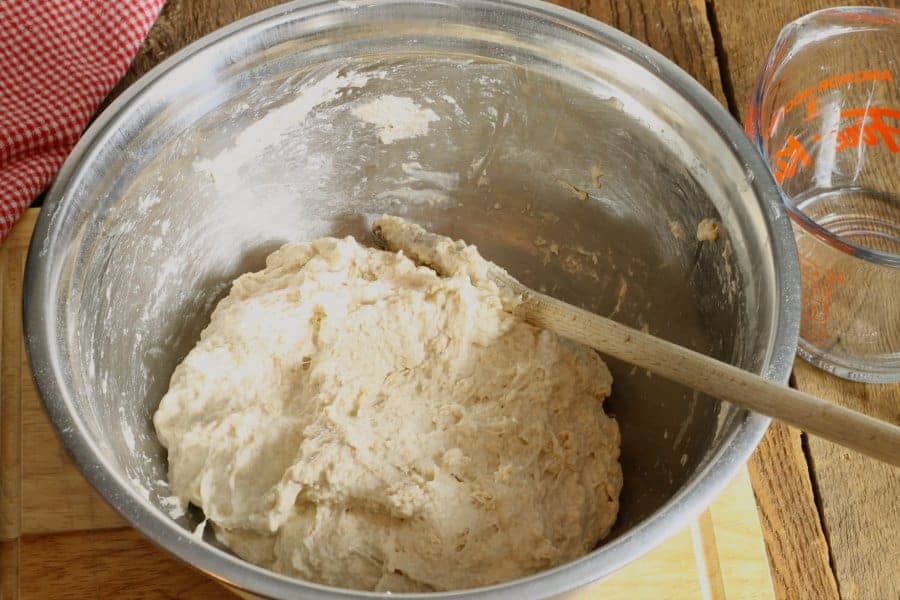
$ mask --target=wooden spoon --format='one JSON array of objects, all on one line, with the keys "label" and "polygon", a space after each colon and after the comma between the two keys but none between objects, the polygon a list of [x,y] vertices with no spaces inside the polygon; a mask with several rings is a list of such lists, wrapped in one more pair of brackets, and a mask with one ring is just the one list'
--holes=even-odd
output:
[{"label": "wooden spoon", "polygon": [[[518,298],[518,302],[508,302],[514,315],[533,325],[543,328],[666,378],[725,401],[768,416],[895,466],[900,466],[900,427],[843,407],[777,383],[718,360],[584,310],[527,288],[495,264],[485,261],[486,267],[480,272],[471,271],[469,276],[494,281],[503,296]],[[443,275],[451,275],[468,264],[463,255],[469,248],[464,243],[431,233],[414,224],[392,217],[383,217],[376,222],[375,235],[384,246],[393,251],[402,251],[416,262],[430,266]]]}]

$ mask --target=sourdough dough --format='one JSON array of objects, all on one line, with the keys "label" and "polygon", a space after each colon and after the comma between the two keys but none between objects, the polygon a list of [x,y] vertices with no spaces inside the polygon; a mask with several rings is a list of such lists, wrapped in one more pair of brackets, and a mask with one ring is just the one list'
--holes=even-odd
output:
[{"label": "sourdough dough", "polygon": [[717,240],[719,236],[720,225],[717,220],[710,218],[703,218],[698,224],[696,235],[697,241],[701,242],[708,241],[713,242]]},{"label": "sourdough dough", "polygon": [[607,367],[594,351],[519,321],[503,309],[496,287],[478,277],[485,263],[471,246],[447,242],[453,261],[466,263],[451,276],[442,277],[401,254],[363,247],[350,237],[287,244],[268,257],[265,270],[240,276],[217,307],[198,344],[178,366],[154,419],[159,438],[168,451],[170,486],[177,496],[202,508],[220,540],[248,561],[283,573],[334,586],[395,592],[463,589],[517,578],[573,559],[591,550],[615,522],[621,483],[618,425],[601,410],[612,383]]}]

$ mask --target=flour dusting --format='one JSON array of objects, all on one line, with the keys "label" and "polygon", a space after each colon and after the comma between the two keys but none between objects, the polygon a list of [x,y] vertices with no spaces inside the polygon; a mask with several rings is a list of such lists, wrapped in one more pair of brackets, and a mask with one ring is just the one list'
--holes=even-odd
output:
[{"label": "flour dusting", "polygon": [[430,170],[425,168],[417,161],[401,163],[401,169],[411,180],[426,183],[445,190],[453,190],[459,187],[459,174]]},{"label": "flour dusting", "polygon": [[444,205],[452,201],[452,197],[447,193],[441,190],[428,188],[419,189],[406,186],[385,191],[375,195],[376,200],[384,202],[388,201],[398,206],[409,205],[418,205],[439,206]]},{"label": "flour dusting", "polygon": [[283,105],[268,111],[266,115],[246,128],[237,135],[232,146],[222,151],[211,159],[198,159],[193,163],[194,171],[210,173],[217,189],[225,191],[243,188],[242,182],[241,169],[258,161],[264,152],[279,144],[282,137],[302,124],[313,109],[320,105],[337,97],[340,92],[346,89],[363,87],[369,80],[370,76],[352,72],[340,75],[335,71],[312,83],[304,86],[297,92],[297,97]]},{"label": "flour dusting", "polygon": [[390,144],[396,141],[425,135],[428,131],[430,123],[440,120],[439,116],[430,109],[421,107],[409,98],[390,95],[384,95],[356,107],[352,111],[353,115],[365,122],[375,126],[378,130],[378,137],[383,144]]}]

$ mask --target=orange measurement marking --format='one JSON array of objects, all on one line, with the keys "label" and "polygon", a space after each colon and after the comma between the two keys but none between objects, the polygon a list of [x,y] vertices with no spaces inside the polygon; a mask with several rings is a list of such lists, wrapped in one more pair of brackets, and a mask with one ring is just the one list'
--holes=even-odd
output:
[{"label": "orange measurement marking", "polygon": [[863,70],[841,74],[836,76],[824,79],[819,81],[816,86],[817,91],[820,93],[846,85],[866,82],[871,81],[892,81],[892,75],[890,71],[886,69],[880,69],[876,70]]},{"label": "orange measurement marking", "polygon": [[[839,153],[845,150],[863,146],[874,147],[883,146],[892,153],[900,152],[900,110],[895,108],[869,107],[845,110],[840,113],[840,122],[850,120],[849,124],[826,134],[823,140],[822,134],[815,134],[810,138],[813,143],[824,143],[829,140],[833,140],[835,151]],[[788,135],[784,145],[772,158],[772,166],[776,180],[779,184],[795,175],[801,167],[808,168],[812,163],[811,155],[802,142],[794,135]]]},{"label": "orange measurement marking", "polygon": [[774,111],[769,126],[766,131],[765,140],[768,141],[784,120],[786,116],[799,106],[805,106],[806,112],[803,121],[808,122],[818,118],[818,105],[816,96],[843,86],[876,81],[893,81],[892,72],[888,69],[865,69],[845,73],[822,79],[812,85],[799,90],[796,94],[783,105]]},{"label": "orange measurement marking", "polygon": [[900,145],[896,138],[900,133],[900,127],[889,125],[885,120],[886,118],[900,120],[900,110],[885,108],[866,107],[868,108],[854,109],[841,112],[841,120],[848,119],[854,119],[854,123],[840,130],[836,134],[837,145],[835,149],[839,152],[851,147],[856,147],[862,144],[873,147],[882,143],[893,153],[900,151]]},{"label": "orange measurement marking", "polygon": [[828,332],[827,327],[832,305],[833,292],[836,285],[844,282],[844,276],[826,268],[821,270],[812,264],[801,254],[802,309],[801,314],[801,336],[812,344],[823,345],[828,339]]},{"label": "orange measurement marking", "polygon": [[799,166],[808,167],[812,164],[812,160],[809,154],[796,136],[790,135],[785,142],[785,146],[774,155],[773,160],[773,168],[776,181],[780,184],[785,180],[795,175]]}]

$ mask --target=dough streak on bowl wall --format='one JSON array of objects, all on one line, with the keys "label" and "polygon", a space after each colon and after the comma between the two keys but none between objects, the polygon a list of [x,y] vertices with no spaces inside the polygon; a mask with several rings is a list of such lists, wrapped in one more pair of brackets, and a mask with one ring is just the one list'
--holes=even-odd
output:
[{"label": "dough streak on bowl wall", "polygon": [[[622,482],[618,426],[601,408],[613,382],[607,367],[594,351],[517,320],[494,285],[478,276],[485,264],[473,247],[446,241],[459,269],[441,275],[401,254],[364,247],[349,237],[288,243],[268,257],[265,270],[240,276],[216,309],[198,344],[176,369],[154,419],[159,438],[168,451],[170,487],[177,496],[202,508],[219,539],[243,558],[277,571],[334,586],[395,592],[463,589],[515,579],[571,560],[592,550],[614,524]],[[382,218],[383,226],[414,227],[397,218]]]}]

